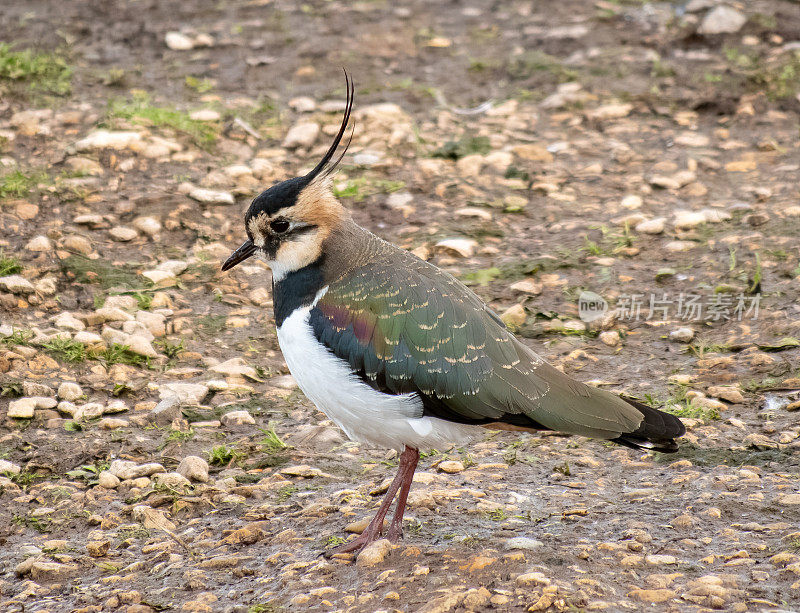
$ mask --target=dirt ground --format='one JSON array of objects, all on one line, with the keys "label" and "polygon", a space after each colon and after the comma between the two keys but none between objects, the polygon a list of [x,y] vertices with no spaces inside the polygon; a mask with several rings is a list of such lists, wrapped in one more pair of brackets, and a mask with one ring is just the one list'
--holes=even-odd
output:
[{"label": "dirt ground", "polygon": [[[0,8],[0,77],[0,603],[1,611],[211,611],[247,613],[290,611],[800,611],[800,146],[800,9],[792,1],[658,3],[629,0],[452,2],[229,0],[207,2],[10,0]],[[425,455],[420,462],[401,545],[370,559],[320,557],[370,518],[397,464],[396,454],[351,443],[298,391],[280,355],[272,319],[270,272],[257,261],[222,274],[218,266],[245,237],[241,215],[256,193],[315,164],[337,130],[344,98],[343,66],[356,80],[356,135],[335,181],[335,192],[365,227],[460,277],[485,299],[530,345],[569,374],[675,412],[688,427],[677,455],[644,453],[578,437],[487,432],[470,446]],[[603,317],[588,323],[579,318],[579,297],[590,290],[610,305]]]}]

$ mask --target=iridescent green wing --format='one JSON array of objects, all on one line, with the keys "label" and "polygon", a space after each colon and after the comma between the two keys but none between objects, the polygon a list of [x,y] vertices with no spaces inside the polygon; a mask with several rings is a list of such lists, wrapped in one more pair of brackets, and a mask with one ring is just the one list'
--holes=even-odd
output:
[{"label": "iridescent green wing", "polygon": [[[503,328],[499,320],[478,298],[452,277],[417,259],[409,257],[397,265],[379,262],[362,267],[331,284],[312,312],[310,320],[317,338],[341,358],[346,360],[373,387],[391,393],[417,392],[458,408],[468,420],[498,417],[506,411],[502,406],[490,411],[476,400],[498,366],[512,367],[519,362],[513,339]],[[463,400],[468,398],[473,401],[469,407]]]},{"label": "iridescent green wing", "polygon": [[427,414],[465,423],[489,423],[500,421],[524,427],[560,430],[608,439],[637,427],[642,415],[616,396],[575,381],[553,368],[506,330],[499,318],[472,292],[448,274],[404,252],[395,252],[392,262],[378,261],[362,266],[330,284],[309,315],[315,337],[339,357],[347,361],[366,383],[386,393],[420,393]]}]

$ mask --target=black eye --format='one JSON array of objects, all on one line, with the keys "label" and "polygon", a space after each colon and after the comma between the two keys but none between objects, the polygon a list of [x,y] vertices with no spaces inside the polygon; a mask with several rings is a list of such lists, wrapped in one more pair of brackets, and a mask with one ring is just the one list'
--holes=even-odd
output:
[{"label": "black eye", "polygon": [[289,228],[290,224],[287,220],[277,219],[270,222],[270,227],[274,232],[278,233],[282,233],[286,232]]}]

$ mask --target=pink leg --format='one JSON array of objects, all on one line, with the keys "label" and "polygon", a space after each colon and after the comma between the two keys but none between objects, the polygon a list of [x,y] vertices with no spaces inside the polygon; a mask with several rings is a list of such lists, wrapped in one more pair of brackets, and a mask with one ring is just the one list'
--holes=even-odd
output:
[{"label": "pink leg", "polygon": [[409,465],[400,489],[395,512],[388,532],[387,537],[392,543],[396,543],[402,536],[402,523],[408,495],[412,484],[413,478],[419,457],[418,450],[406,447],[404,454],[411,452],[409,461]]},{"label": "pink leg", "polygon": [[[380,507],[372,521],[360,536],[340,546],[325,552],[324,556],[329,557],[335,554],[359,551],[372,542],[378,539],[383,529],[383,523],[391,505],[398,491],[402,487],[397,511],[392,522],[392,530],[390,530],[390,541],[396,530],[394,526],[399,512],[401,523],[406,500],[417,464],[419,456],[418,450],[407,447],[400,456],[398,472],[388,489],[384,497]],[[394,536],[395,541],[400,534]]]}]

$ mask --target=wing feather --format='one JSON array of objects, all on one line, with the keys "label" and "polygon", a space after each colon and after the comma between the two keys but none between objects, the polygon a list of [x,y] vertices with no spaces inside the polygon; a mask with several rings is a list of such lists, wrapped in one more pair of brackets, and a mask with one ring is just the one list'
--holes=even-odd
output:
[{"label": "wing feather", "polygon": [[317,338],[339,357],[346,360],[365,381],[377,389],[394,394],[418,392],[434,415],[467,423],[487,423],[499,421],[607,438],[636,430],[642,420],[642,414],[619,397],[572,380],[546,362],[507,331],[497,316],[473,293],[453,277],[401,250],[391,252],[394,261],[375,261],[331,283],[311,312],[310,320]]}]

